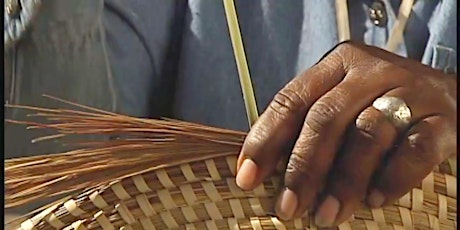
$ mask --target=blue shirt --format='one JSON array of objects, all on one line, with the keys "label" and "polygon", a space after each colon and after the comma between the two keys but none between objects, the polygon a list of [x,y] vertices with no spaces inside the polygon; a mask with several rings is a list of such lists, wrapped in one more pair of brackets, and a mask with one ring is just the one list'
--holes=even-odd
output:
[{"label": "blue shirt", "polygon": [[[49,94],[83,104],[134,116],[147,117],[166,116],[209,125],[240,130],[248,130],[244,106],[222,1],[216,0],[148,0],[143,1],[97,0],[62,1],[58,0],[34,1],[30,0],[23,3],[22,17],[17,18],[5,15],[5,59],[6,99],[11,103],[44,106],[51,106],[48,101],[39,98],[41,94]],[[282,1],[270,0],[248,1],[237,0],[236,6],[259,111],[263,111],[277,91],[299,73],[316,63],[320,57],[338,43],[335,0],[300,0]],[[457,0],[416,0],[404,32],[404,41],[398,48],[396,53],[442,70],[456,72]],[[384,47],[398,12],[400,0],[384,0],[388,22],[383,28],[373,24],[368,15],[373,0],[348,1],[351,32],[351,39],[379,47]],[[14,145],[7,155],[21,155],[41,152],[28,144],[34,133],[7,124],[7,136]],[[12,110],[7,116],[19,119],[25,117],[23,112]],[[50,151],[48,145],[42,151]]]}]

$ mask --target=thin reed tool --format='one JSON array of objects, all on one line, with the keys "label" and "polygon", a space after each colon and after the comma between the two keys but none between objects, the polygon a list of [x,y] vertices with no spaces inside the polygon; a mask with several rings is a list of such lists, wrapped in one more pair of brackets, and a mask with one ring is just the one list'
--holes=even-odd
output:
[{"label": "thin reed tool", "polygon": [[223,0],[228,26],[234,54],[236,62],[242,91],[249,124],[250,128],[258,118],[258,110],[249,71],[242,38],[239,26],[234,0]]}]

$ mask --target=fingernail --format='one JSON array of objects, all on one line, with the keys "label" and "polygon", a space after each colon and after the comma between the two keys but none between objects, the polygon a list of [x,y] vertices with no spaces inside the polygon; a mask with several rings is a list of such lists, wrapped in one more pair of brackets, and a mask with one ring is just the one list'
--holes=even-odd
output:
[{"label": "fingernail", "polygon": [[319,227],[330,227],[333,225],[337,215],[339,211],[340,205],[339,201],[336,198],[332,196],[328,196],[319,207],[316,214],[315,219],[315,224]]},{"label": "fingernail", "polygon": [[288,220],[292,218],[297,208],[298,202],[297,195],[291,190],[287,188],[280,194],[280,196],[278,199],[277,206],[276,204],[275,210],[279,218],[283,219],[284,220]]},{"label": "fingernail", "polygon": [[370,193],[370,194],[367,199],[368,203],[371,208],[377,208],[381,207],[385,200],[385,198],[383,194],[379,191],[375,189]]},{"label": "fingernail", "polygon": [[245,189],[249,189],[253,186],[256,176],[257,170],[257,166],[253,161],[249,159],[245,159],[242,164],[239,171],[238,172],[236,178],[236,183],[240,188]]}]

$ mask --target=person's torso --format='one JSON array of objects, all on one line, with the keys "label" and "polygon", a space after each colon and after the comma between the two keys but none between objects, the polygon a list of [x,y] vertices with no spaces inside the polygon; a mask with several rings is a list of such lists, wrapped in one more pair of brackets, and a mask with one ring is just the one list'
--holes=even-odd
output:
[{"label": "person's torso", "polygon": [[[167,116],[184,120],[233,129],[248,130],[246,116],[222,1],[209,0],[153,0],[149,1],[91,0],[68,1],[44,0],[35,19],[22,38],[11,48],[5,50],[5,99],[10,103],[50,107],[49,100],[41,100],[39,95],[48,94],[83,104],[134,116],[147,117]],[[272,0],[248,1],[238,0],[237,10],[250,71],[260,112],[264,110],[276,92],[300,72],[310,67],[338,42],[335,0],[302,0],[288,2]],[[416,0],[406,27],[404,43],[399,46],[397,53],[441,69],[450,68],[456,66],[456,0]],[[384,47],[398,12],[399,1],[383,1],[384,18],[378,18],[380,25],[374,24],[369,13],[375,1],[348,1],[351,32],[351,38],[375,46]],[[17,156],[31,151],[26,143],[32,138],[27,133],[24,141],[14,140],[22,132],[7,127],[10,133],[5,140],[14,142],[15,150],[5,151]],[[11,30],[11,20],[5,15],[5,31]],[[7,114],[15,118],[22,118],[24,114]],[[23,3],[38,1],[30,0]]]},{"label": "person's torso", "polygon": [[[46,99],[41,96],[45,94],[108,110],[113,109],[113,85],[104,48],[104,38],[101,32],[101,16],[104,8],[102,0],[56,1],[45,1],[27,0],[22,1],[17,15],[5,15],[5,29],[4,78],[5,90],[4,95],[6,104],[15,104],[52,107],[63,105],[51,100]],[[43,135],[43,131],[27,130],[22,126],[5,123],[5,157],[28,155],[31,151],[37,154],[59,150],[54,143],[47,142],[31,145],[30,141],[39,135]],[[23,120],[29,111],[6,108],[5,118]],[[4,1],[7,4],[15,1]]]},{"label": "person's torso", "polygon": [[[324,54],[338,43],[335,0],[299,1],[277,1],[263,0],[261,1],[236,1],[238,15],[251,76],[260,113],[264,110],[275,94],[289,81],[298,74],[315,64]],[[176,118],[222,127],[243,130],[249,130],[236,66],[231,45],[224,11],[221,1],[196,0],[189,1],[180,60],[176,92],[173,105]],[[404,41],[397,48],[397,54],[417,60],[440,69],[455,68],[456,64],[456,1],[441,1],[419,0],[415,2],[405,30]],[[382,1],[380,5],[373,1],[348,1],[351,39],[384,48],[397,16],[400,1]],[[383,17],[374,17],[369,13],[370,9],[382,11]]]}]

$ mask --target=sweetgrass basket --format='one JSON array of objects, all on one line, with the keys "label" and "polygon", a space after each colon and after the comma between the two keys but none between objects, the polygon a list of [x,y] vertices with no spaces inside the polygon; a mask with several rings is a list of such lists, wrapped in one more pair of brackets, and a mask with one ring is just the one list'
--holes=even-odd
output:
[{"label": "sweetgrass basket", "polygon": [[[245,135],[244,133],[173,120],[138,119],[80,106],[91,111],[48,109],[16,106],[37,112],[35,116],[48,118],[48,123],[9,121],[28,125],[32,128],[44,128],[57,130],[58,134],[40,140],[66,136],[108,135],[122,135],[122,138],[102,142],[80,143],[76,150],[57,154],[6,160],[6,204],[11,207],[33,202],[41,198],[73,191],[71,196],[57,201],[8,224],[7,229],[126,229],[144,229],[148,230],[171,229],[254,229],[258,230],[273,229],[318,229],[310,216],[290,221],[282,221],[273,214],[274,198],[281,186],[282,170],[263,182],[260,186],[251,191],[243,191],[236,186],[235,179],[236,160]],[[355,213],[353,218],[333,229],[456,229],[457,207],[456,202],[456,158],[452,158],[438,166],[417,187],[390,206],[372,210],[365,207]]]}]

